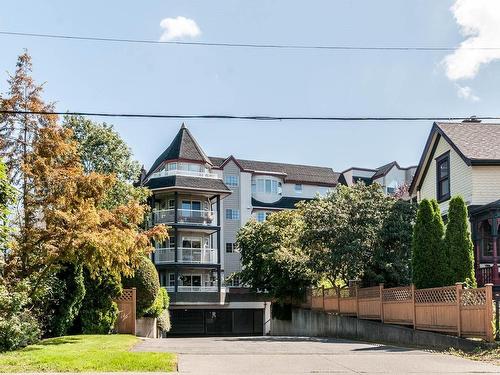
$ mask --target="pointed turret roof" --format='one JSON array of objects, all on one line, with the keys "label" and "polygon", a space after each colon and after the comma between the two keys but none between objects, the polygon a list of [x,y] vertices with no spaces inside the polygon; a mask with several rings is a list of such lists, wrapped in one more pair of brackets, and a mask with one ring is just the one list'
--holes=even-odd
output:
[{"label": "pointed turret roof", "polygon": [[165,150],[156,160],[153,164],[148,173],[148,175],[156,171],[156,170],[164,161],[182,159],[192,161],[197,161],[211,165],[213,164],[203,151],[183,122],[179,131],[169,146]]}]

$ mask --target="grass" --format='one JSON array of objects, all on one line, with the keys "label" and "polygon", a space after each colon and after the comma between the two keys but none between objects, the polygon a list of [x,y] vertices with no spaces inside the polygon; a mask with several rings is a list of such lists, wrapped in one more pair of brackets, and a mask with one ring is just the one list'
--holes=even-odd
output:
[{"label": "grass", "polygon": [[488,362],[500,366],[500,345],[496,345],[489,348],[482,349],[478,349],[474,351],[470,352],[465,352],[457,350],[450,350],[449,353],[451,354],[460,356],[469,359],[480,361]]},{"label": "grass", "polygon": [[171,353],[131,352],[130,350],[140,339],[130,335],[78,335],[76,336],[67,336],[43,340],[38,344],[29,346],[20,350],[0,354],[0,373],[7,372],[76,372],[93,371],[97,372],[140,371],[144,372],[155,371],[167,372],[176,370],[176,356]]}]

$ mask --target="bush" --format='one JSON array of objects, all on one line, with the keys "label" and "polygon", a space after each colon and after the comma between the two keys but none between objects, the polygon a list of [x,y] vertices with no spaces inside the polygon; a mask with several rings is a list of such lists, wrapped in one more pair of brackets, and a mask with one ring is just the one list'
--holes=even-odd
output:
[{"label": "bush", "polygon": [[438,204],[435,200],[430,201],[424,198],[420,203],[418,209],[416,223],[414,227],[412,245],[412,253],[413,282],[417,288],[425,288],[438,287],[446,285],[448,272],[447,260],[443,242],[444,226]]},{"label": "bush", "polygon": [[27,292],[28,288],[24,283],[19,283],[14,290],[9,291],[5,285],[0,284],[0,351],[4,351],[11,350],[29,345],[37,341],[41,335],[41,331],[37,322],[31,311],[27,308],[29,301]]},{"label": "bush", "polygon": [[83,267],[80,265],[69,265],[61,271],[57,275],[62,284],[63,292],[60,299],[55,303],[57,303],[54,316],[51,322],[51,333],[55,336],[60,336],[67,335],[75,320],[79,313],[85,294],[85,288],[83,272]]},{"label": "bush", "polygon": [[169,297],[165,289],[166,288],[160,288],[160,291],[152,306],[145,311],[143,316],[145,317],[149,317],[158,318],[162,314],[164,310],[168,309],[169,305]]},{"label": "bush", "polygon": [[122,290],[120,281],[114,276],[107,274],[94,279],[91,278],[88,271],[84,271],[84,275],[86,294],[83,300],[79,315],[73,330],[75,333],[94,334],[109,334],[114,328],[115,321],[118,317],[118,309],[117,305],[113,300],[121,294]]},{"label": "bush", "polygon": [[126,288],[136,287],[136,313],[138,318],[143,317],[155,302],[160,292],[160,288],[159,277],[156,268],[149,258],[142,256],[139,266],[135,271],[133,278],[123,278],[123,286]]},{"label": "bush", "polygon": [[157,325],[159,329],[163,332],[169,332],[171,328],[170,316],[169,311],[170,310],[167,309],[163,310],[159,317],[157,319]]},{"label": "bush", "polygon": [[470,285],[475,286],[474,269],[474,258],[473,245],[468,226],[468,217],[466,204],[462,197],[457,196],[452,198],[449,205],[448,222],[446,229],[445,241],[445,245],[449,262],[449,275],[448,284],[453,284],[457,282],[466,282]]}]

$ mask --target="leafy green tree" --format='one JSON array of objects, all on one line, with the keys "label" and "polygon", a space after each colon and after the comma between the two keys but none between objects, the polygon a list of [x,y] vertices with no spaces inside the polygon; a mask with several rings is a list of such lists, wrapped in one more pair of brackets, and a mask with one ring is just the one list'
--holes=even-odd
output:
[{"label": "leafy green tree", "polygon": [[0,275],[2,274],[4,258],[6,256],[7,248],[7,243],[9,235],[11,231],[11,225],[9,225],[8,218],[10,211],[9,207],[12,205],[15,199],[15,191],[9,182],[6,172],[6,168],[4,164],[0,158],[0,252]]},{"label": "leafy green tree", "polygon": [[443,240],[444,232],[444,226],[440,211],[439,206],[435,200],[431,200],[423,199],[420,203],[418,208],[416,221],[413,232],[412,250],[413,256],[412,260],[413,276],[413,282],[417,288],[425,288],[438,287],[446,285],[448,276],[448,269],[445,249]]},{"label": "leafy green tree", "polygon": [[113,126],[106,123],[100,123],[94,122],[81,116],[65,116],[63,124],[64,127],[72,130],[73,136],[77,143],[84,171],[88,174],[93,172],[108,175],[115,175],[116,179],[112,188],[109,192],[105,205],[110,208],[125,204],[133,198],[143,202],[148,195],[148,191],[144,188],[134,187],[132,183],[136,182],[140,173],[140,166],[138,162],[133,159],[132,151],[120,136],[113,128]]},{"label": "leafy green tree", "polygon": [[249,286],[254,290],[267,290],[271,297],[284,302],[290,297],[302,297],[306,287],[316,283],[316,276],[309,267],[309,259],[301,244],[300,237],[304,229],[304,224],[298,211],[283,211],[271,214],[263,223],[252,220],[240,229],[237,236],[237,243],[241,253],[242,270],[239,275],[242,283]]},{"label": "leafy green tree", "polygon": [[449,204],[448,221],[446,228],[445,241],[444,239],[446,249],[447,257],[449,261],[449,275],[448,284],[452,285],[457,282],[466,282],[468,285],[475,286],[474,267],[474,258],[473,245],[468,225],[468,217],[466,204],[462,197],[456,196],[451,199]]},{"label": "leafy green tree", "polygon": [[368,264],[362,279],[364,285],[368,286],[377,285],[382,282],[387,287],[391,287],[403,285],[409,285],[411,282],[411,247],[413,230],[416,214],[416,205],[408,201],[396,200],[390,209],[388,215],[384,220],[379,236],[379,240],[375,248],[372,259]]},{"label": "leafy green tree", "polygon": [[366,186],[362,183],[358,183],[351,187],[339,186],[325,197],[301,204],[300,209],[305,224],[302,240],[310,258],[312,267],[321,277],[329,280],[332,285],[341,280],[346,284],[351,280],[362,278],[366,267],[371,261],[379,241],[379,235],[392,205],[394,200],[383,193],[378,184]]}]

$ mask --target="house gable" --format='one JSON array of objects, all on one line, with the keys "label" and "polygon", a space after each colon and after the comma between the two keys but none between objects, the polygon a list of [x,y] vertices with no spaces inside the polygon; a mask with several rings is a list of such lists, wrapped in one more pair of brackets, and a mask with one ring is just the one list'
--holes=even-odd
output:
[{"label": "house gable", "polygon": [[[432,135],[430,147],[427,148],[427,154],[423,156],[422,162],[419,166],[420,171],[419,175],[414,182],[415,186],[412,191],[416,191],[419,200],[426,198],[429,199],[437,199],[437,174],[436,159],[445,154],[449,153],[450,171],[450,195],[461,195],[469,206],[472,202],[472,167],[465,162],[463,158],[447,140],[437,132]],[[449,199],[440,203],[440,209],[444,215],[448,210]]]}]

